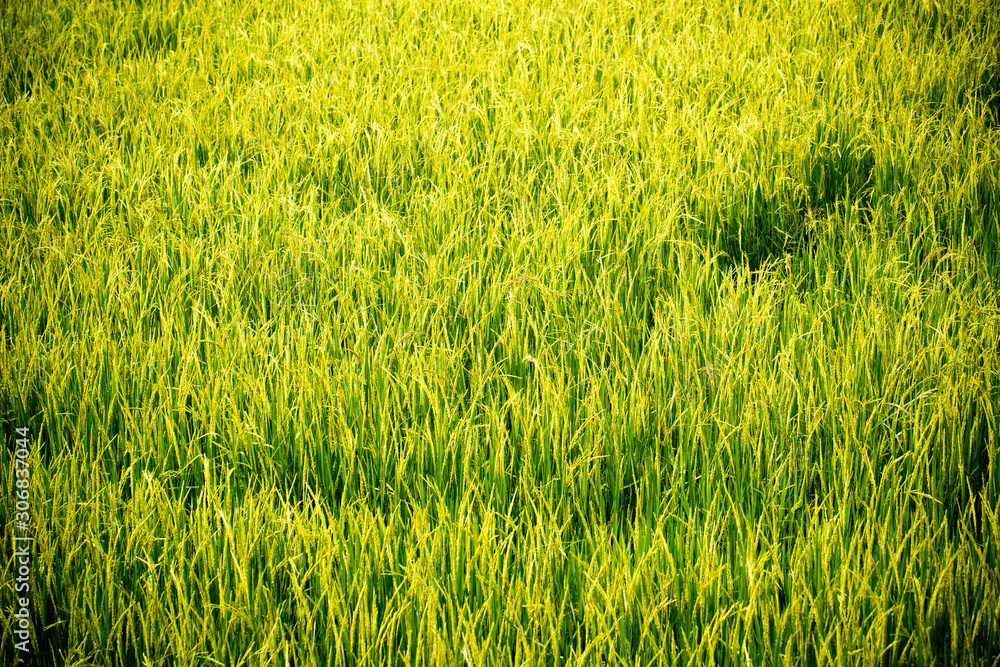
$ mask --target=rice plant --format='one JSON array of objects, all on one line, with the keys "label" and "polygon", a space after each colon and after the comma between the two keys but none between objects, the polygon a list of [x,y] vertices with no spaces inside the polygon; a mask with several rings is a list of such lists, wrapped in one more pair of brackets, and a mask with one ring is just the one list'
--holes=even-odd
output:
[{"label": "rice plant", "polygon": [[[6,441],[1,453],[2,664],[111,665],[1000,665],[1000,301],[1000,54],[1000,12],[987,0],[783,0],[629,0],[360,1],[33,0],[0,7],[0,411]],[[32,653],[15,649],[15,432],[31,428]]]}]

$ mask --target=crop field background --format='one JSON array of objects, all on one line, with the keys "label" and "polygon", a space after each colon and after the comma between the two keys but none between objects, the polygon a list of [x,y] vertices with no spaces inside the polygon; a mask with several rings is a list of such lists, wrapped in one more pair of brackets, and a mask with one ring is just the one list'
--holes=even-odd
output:
[{"label": "crop field background", "polygon": [[[58,1],[26,0],[0,6],[0,465],[1,663],[80,666],[295,665],[1000,665],[1000,49],[1000,11],[990,1],[858,0],[635,0]],[[15,428],[31,427],[31,655],[14,649]]]}]

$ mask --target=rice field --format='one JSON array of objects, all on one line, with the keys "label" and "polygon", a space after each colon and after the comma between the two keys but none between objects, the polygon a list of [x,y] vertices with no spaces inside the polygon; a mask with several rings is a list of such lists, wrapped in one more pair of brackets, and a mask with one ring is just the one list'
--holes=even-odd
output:
[{"label": "rice field", "polygon": [[[2,664],[130,666],[996,665],[1000,665],[1000,10],[987,0],[664,0],[344,0],[85,0],[28,0],[0,5],[0,397],[5,445],[0,453]],[[17,428],[30,428],[31,652],[15,649],[15,529]]]}]

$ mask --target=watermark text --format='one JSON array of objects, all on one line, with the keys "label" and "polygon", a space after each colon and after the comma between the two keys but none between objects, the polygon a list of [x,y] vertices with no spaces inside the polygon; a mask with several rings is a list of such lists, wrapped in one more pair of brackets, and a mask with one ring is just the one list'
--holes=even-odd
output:
[{"label": "watermark text", "polygon": [[16,431],[14,466],[15,473],[14,490],[15,505],[13,539],[14,545],[14,589],[15,593],[14,618],[14,645],[16,650],[23,652],[30,652],[30,631],[31,627],[30,604],[31,545],[33,541],[30,522],[30,479],[31,473],[29,464],[30,430],[25,427],[18,427]]}]

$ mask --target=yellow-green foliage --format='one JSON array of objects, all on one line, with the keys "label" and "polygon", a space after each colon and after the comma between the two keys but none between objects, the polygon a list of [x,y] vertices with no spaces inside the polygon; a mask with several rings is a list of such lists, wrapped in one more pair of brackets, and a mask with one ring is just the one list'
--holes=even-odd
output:
[{"label": "yellow-green foliage", "polygon": [[[38,664],[79,665],[997,665],[1000,654],[1000,427],[1000,220],[998,207],[1000,15],[989,0],[581,1],[274,0],[4,2],[0,48],[0,411],[7,438],[18,425],[33,429],[33,608]],[[13,447],[0,454],[0,520],[13,525]],[[13,595],[13,552],[2,544],[4,609]],[[12,616],[4,612],[2,662],[13,665]]]}]

